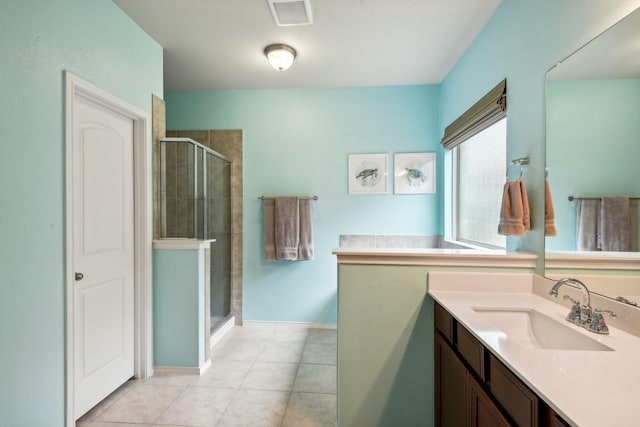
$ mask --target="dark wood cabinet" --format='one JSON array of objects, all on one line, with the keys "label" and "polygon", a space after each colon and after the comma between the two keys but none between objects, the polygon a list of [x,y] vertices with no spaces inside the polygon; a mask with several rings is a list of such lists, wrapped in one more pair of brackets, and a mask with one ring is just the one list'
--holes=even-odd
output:
[{"label": "dark wood cabinet", "polygon": [[462,427],[466,426],[467,375],[467,369],[450,347],[440,335],[436,333],[434,345],[435,353],[435,364],[437,368],[435,374],[436,425],[440,426],[455,427]]},{"label": "dark wood cabinet", "polygon": [[468,398],[467,396],[468,405],[467,416],[469,421],[467,425],[471,426],[486,427],[510,427],[511,423],[503,416],[499,408],[493,402],[490,396],[485,392],[480,384],[471,377],[468,380]]},{"label": "dark wood cabinet", "polygon": [[492,355],[490,355],[489,369],[490,375],[489,388],[491,393],[504,409],[514,420],[518,426],[525,427],[534,427],[539,425],[538,419],[539,403],[538,397],[525,385],[503,364]]},{"label": "dark wood cabinet", "polygon": [[486,352],[483,345],[462,326],[459,324],[456,325],[457,339],[456,347],[462,358],[469,366],[482,382],[486,380]]},{"label": "dark wood cabinet", "polygon": [[455,320],[443,307],[436,303],[434,324],[435,328],[434,340],[435,358],[435,400],[436,426],[447,427],[499,427],[504,426],[533,427],[562,427],[567,426],[564,420],[547,405],[506,366],[492,354],[462,325]]}]

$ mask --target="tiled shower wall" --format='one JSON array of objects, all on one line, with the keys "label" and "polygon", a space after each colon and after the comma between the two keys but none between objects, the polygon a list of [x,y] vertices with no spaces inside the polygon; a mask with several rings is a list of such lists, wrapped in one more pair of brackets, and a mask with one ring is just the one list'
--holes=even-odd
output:
[{"label": "tiled shower wall", "polygon": [[153,191],[153,240],[159,239],[161,234],[160,211],[160,195],[158,189],[160,185],[160,162],[159,139],[166,137],[166,112],[164,100],[152,94],[152,149]]},{"label": "tiled shower wall", "polygon": [[[197,199],[194,190],[194,146],[187,143],[161,143],[159,147],[161,154],[161,176],[166,177],[160,183],[161,200],[163,195],[167,203],[160,204],[161,212],[160,216],[162,235],[165,237],[174,238],[178,237],[197,238],[196,231],[194,224],[197,220],[198,230],[202,230],[202,219],[200,215],[194,219],[195,208],[194,203],[198,203],[197,211],[201,213],[201,193]],[[198,189],[202,188],[202,184],[198,182]]]},{"label": "tiled shower wall", "polygon": [[[242,304],[243,278],[242,257],[243,251],[242,240],[243,180],[243,143],[242,130],[180,130],[176,131],[166,131],[166,137],[181,137],[190,138],[212,149],[228,158],[231,162],[231,232],[214,236],[221,239],[225,235],[231,238],[231,263],[223,259],[216,259],[211,267],[221,269],[225,265],[231,265],[231,311],[235,316],[236,324],[242,324]],[[207,185],[219,185],[214,180]],[[210,176],[218,175],[216,171],[211,171]]]},{"label": "tiled shower wall", "polygon": [[340,235],[340,247],[349,248],[426,248],[439,248],[442,240],[440,236],[422,236],[400,235]]},{"label": "tiled shower wall", "polygon": [[447,241],[439,235],[432,236],[414,235],[340,235],[340,247],[347,248],[356,248],[411,249],[468,249],[468,247],[456,244],[457,243]]}]

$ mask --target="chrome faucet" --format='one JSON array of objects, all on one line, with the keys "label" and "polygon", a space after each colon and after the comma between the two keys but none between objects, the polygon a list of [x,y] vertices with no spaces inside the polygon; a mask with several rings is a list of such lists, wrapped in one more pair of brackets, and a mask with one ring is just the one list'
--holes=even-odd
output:
[{"label": "chrome faucet", "polygon": [[[577,279],[571,278],[564,278],[555,282],[548,294],[557,297],[558,295],[558,289],[563,285],[573,284],[578,286],[582,290],[583,296],[583,302],[580,308],[580,314],[576,321],[572,320],[576,317],[572,315],[572,319],[566,319],[581,326],[585,326],[591,320],[593,313],[590,303],[590,292],[584,283]],[[578,302],[574,301],[574,306]]]},{"label": "chrome faucet", "polygon": [[568,321],[584,328],[592,332],[600,334],[609,334],[608,328],[601,313],[609,313],[611,317],[616,317],[615,312],[608,310],[602,310],[597,307],[594,311],[590,304],[590,293],[586,285],[578,279],[570,278],[564,278],[555,282],[549,292],[550,295],[557,297],[559,288],[564,285],[574,285],[581,289],[583,294],[583,300],[582,304],[567,295],[563,296],[565,300],[569,300],[573,303],[572,308],[566,319]]}]

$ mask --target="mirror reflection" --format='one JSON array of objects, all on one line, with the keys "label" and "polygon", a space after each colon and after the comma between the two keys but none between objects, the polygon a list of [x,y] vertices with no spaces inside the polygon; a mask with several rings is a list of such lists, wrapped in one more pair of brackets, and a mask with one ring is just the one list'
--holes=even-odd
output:
[{"label": "mirror reflection", "polygon": [[[547,275],[556,277],[560,274],[583,272],[598,266],[600,271],[592,270],[591,274],[601,274],[603,268],[611,270],[612,274],[625,276],[629,281],[595,280],[594,291],[615,298],[621,297],[640,304],[640,256],[638,245],[638,199],[640,195],[640,8],[574,53],[547,73],[547,100],[546,159],[557,234],[545,238]],[[624,286],[618,287],[613,282],[624,282]]]}]

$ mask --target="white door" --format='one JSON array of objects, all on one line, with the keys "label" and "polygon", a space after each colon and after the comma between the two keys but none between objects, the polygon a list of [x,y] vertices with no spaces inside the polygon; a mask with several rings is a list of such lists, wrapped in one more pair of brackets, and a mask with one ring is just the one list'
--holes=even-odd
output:
[{"label": "white door", "polygon": [[75,274],[73,323],[74,381],[74,415],[77,419],[134,375],[134,220],[133,197],[133,120],[76,96],[73,111],[73,241],[73,265]]}]

